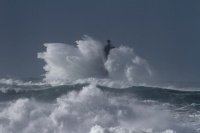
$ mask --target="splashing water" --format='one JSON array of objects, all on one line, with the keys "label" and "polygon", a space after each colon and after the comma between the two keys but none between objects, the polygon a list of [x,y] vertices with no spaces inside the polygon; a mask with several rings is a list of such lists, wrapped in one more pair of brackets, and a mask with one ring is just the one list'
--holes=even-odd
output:
[{"label": "splashing water", "polygon": [[47,48],[46,52],[38,53],[38,58],[43,59],[46,63],[44,69],[46,72],[44,81],[50,81],[57,80],[61,81],[76,80],[92,78],[103,79],[107,78],[108,79],[114,81],[126,82],[131,85],[142,83],[148,79],[152,73],[148,66],[146,61],[135,54],[132,48],[124,46],[121,46],[112,50],[107,60],[105,60],[103,50],[104,45],[100,42],[95,40],[89,36],[85,36],[82,40],[76,41],[77,47],[70,45],[63,44],[59,43],[55,43],[43,44]]},{"label": "splashing water", "polygon": [[[152,73],[148,66],[148,63],[143,59],[135,54],[133,48],[122,46],[112,49],[107,61],[104,57],[103,49],[104,45],[100,42],[95,40],[86,35],[82,40],[78,41],[76,46],[58,43],[43,44],[46,48],[45,52],[38,53],[38,58],[43,59],[46,63],[44,70],[46,71],[44,81],[38,80],[34,80],[33,78],[21,80],[9,79],[4,78],[0,80],[0,133],[67,133],[157,133],[199,133],[200,129],[200,92],[194,91],[187,91],[172,89],[164,87],[158,88],[154,87],[136,86],[142,84],[147,83],[148,78],[152,78]],[[180,84],[185,89],[189,86],[186,84]],[[199,83],[193,87],[199,90]],[[129,88],[123,88],[130,86]]]}]

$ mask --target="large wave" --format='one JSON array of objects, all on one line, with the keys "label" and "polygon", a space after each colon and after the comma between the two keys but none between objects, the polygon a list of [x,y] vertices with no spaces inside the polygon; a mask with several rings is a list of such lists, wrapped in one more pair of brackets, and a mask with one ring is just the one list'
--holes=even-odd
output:
[{"label": "large wave", "polygon": [[152,74],[151,70],[149,69],[147,61],[146,61],[134,53],[134,51],[132,48],[125,46],[121,46],[112,50],[107,60],[104,57],[103,49],[104,45],[100,42],[88,36],[84,36],[83,40],[76,41],[77,46],[70,45],[58,43],[47,43],[43,45],[47,48],[45,52],[38,53],[38,58],[43,59],[46,63],[44,70],[46,71],[44,80],[49,82],[56,81],[64,81],[87,80],[95,79],[99,79],[105,81],[110,80],[109,83],[113,82],[115,83],[120,82],[124,82],[129,85],[134,85],[141,84],[145,83]]},{"label": "large wave", "polygon": [[[179,111],[183,111],[181,114],[177,113],[169,112],[169,108],[172,112],[174,110],[169,107],[173,106],[171,104],[159,102],[151,100],[141,100],[136,98],[134,93],[127,92],[120,93],[120,96],[117,91],[105,91],[94,85],[90,85],[82,87],[72,87],[72,91],[65,92],[72,86],[65,86],[63,89],[58,87],[52,89],[58,91],[51,92],[51,89],[36,92],[30,91],[32,92],[16,93],[20,96],[14,100],[12,100],[13,98],[0,104],[0,132],[4,133],[8,132],[23,133],[66,133],[64,132],[73,133],[138,133],[176,133],[176,131],[179,133],[195,133],[195,129],[197,129],[190,120],[186,120],[177,123],[175,120],[183,120],[180,116],[188,116],[188,115],[184,108]],[[42,94],[42,97],[49,97],[41,102],[40,100],[41,96],[38,94]],[[10,93],[4,93],[4,96],[11,97]],[[197,119],[194,124],[199,127]],[[60,89],[62,93],[58,94]],[[54,95],[58,95],[55,99]],[[32,99],[28,96],[34,97]],[[50,98],[54,100],[49,101]]]},{"label": "large wave", "polygon": [[[148,82],[149,78],[152,78],[152,73],[148,66],[148,62],[135,54],[132,48],[125,46],[121,46],[112,50],[107,60],[104,57],[103,49],[104,45],[100,42],[95,40],[86,35],[82,40],[77,41],[77,46],[57,43],[44,44],[46,48],[45,52],[38,53],[38,58],[43,59],[46,63],[44,70],[46,71],[44,80],[30,78],[21,80],[4,78],[0,80],[0,132],[4,133],[8,132],[23,133],[66,133],[133,133],[195,133],[199,132],[199,127],[200,115],[199,111],[200,105],[199,99],[200,93],[196,91],[191,91],[172,90],[174,85],[184,89],[190,87],[191,83],[183,83],[179,84],[169,83],[160,88],[151,87],[137,86]],[[199,82],[191,85],[199,91]],[[117,88],[131,86],[131,88],[118,89]]]}]

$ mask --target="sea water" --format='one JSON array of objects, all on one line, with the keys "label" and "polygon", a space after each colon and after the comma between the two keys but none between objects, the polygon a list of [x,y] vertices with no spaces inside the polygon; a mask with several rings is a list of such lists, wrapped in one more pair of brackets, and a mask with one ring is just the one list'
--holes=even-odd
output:
[{"label": "sea water", "polygon": [[121,46],[112,50],[106,61],[103,55],[103,45],[90,37],[86,36],[81,40],[77,42],[78,46],[57,43],[45,44],[46,50],[45,52],[38,53],[38,58],[43,59],[46,64],[44,67],[45,73],[42,79],[28,78],[24,79],[0,78],[0,133],[196,133],[200,132],[200,82],[168,82],[163,83],[153,82],[154,77],[154,73],[151,69],[146,60],[135,54],[133,49],[126,46]]}]

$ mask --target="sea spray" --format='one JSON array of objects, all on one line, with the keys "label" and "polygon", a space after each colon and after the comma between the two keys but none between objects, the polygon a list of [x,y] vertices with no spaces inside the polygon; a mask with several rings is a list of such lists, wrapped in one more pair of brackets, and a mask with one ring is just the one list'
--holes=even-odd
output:
[{"label": "sea spray", "polygon": [[159,84],[154,85],[158,87],[149,87],[145,86],[149,78],[152,78],[152,72],[149,68],[147,61],[135,54],[132,48],[125,46],[121,46],[111,50],[107,60],[103,58],[103,44],[87,36],[77,42],[77,46],[57,43],[45,44],[46,51],[38,54],[38,58],[42,59],[46,62],[44,80],[25,79],[0,79],[0,133],[59,133],[136,133],[198,133],[200,125],[200,115],[199,111],[200,105],[199,83],[195,88],[196,91],[186,91],[190,86],[181,83],[181,89],[176,87],[172,89],[166,86],[158,88]]},{"label": "sea spray", "polygon": [[[105,133],[121,133],[123,132],[128,133],[132,132],[139,133],[194,133],[198,133],[200,117],[199,111],[200,99],[199,101],[200,94],[199,92],[191,91],[192,92],[177,90],[173,90],[162,88],[158,88],[139,86],[135,86],[122,89],[105,87],[102,83],[101,87],[95,83],[87,84],[76,84],[51,86],[51,84],[40,82],[36,83],[26,82],[21,80],[7,79],[1,79],[0,87],[7,87],[9,90],[2,89],[0,93],[0,132],[31,133],[58,133],[56,132],[65,133],[65,132],[72,133],[96,133],[100,132]],[[16,87],[21,88],[17,91]],[[99,85],[102,82],[98,82]]]},{"label": "sea spray", "polygon": [[120,46],[119,48],[113,49],[108,59],[105,63],[105,66],[109,73],[108,77],[111,79],[116,80],[123,81],[127,81],[130,83],[134,83],[134,84],[147,82],[148,78],[149,77],[153,74],[152,73],[149,67],[147,62],[143,59],[135,54],[132,48],[125,46]]},{"label": "sea spray", "polygon": [[[169,121],[171,116],[166,112],[162,112],[155,108],[155,107],[139,105],[136,99],[130,95],[120,95],[118,96],[113,93],[110,94],[103,91],[94,85],[88,85],[90,86],[85,86],[79,91],[75,89],[67,93],[60,96],[53,102],[41,102],[37,99],[21,98],[1,105],[0,119],[1,125],[1,131],[20,133],[32,133],[36,132],[43,133],[47,133],[51,132],[54,133],[58,132],[63,133],[67,132],[70,133],[90,133],[88,132],[98,133],[98,131],[105,131],[102,133],[111,132],[119,132],[123,131],[130,132],[147,132],[152,131],[152,127],[155,128],[160,127],[159,131],[164,131],[168,129]],[[162,123],[162,126],[158,125]]]},{"label": "sea spray", "polygon": [[38,58],[44,59],[46,63],[46,65],[44,68],[45,72],[46,70],[45,79],[46,81],[59,80],[63,81],[70,80],[83,79],[91,77],[95,77],[100,78],[105,77],[107,73],[105,67],[104,69],[104,65],[102,57],[102,45],[96,41],[92,40],[90,37],[86,36],[83,40],[79,41],[77,41],[77,47],[75,46],[62,44],[58,43],[44,44],[47,48],[46,52],[40,53],[38,54]]},{"label": "sea spray", "polygon": [[71,81],[92,78],[103,79],[107,78],[109,80],[129,83],[131,85],[135,85],[147,82],[152,73],[148,65],[147,61],[138,56],[134,53],[133,49],[129,47],[121,46],[112,50],[106,61],[104,57],[103,45],[101,42],[97,41],[92,38],[88,36],[84,36],[83,40],[76,41],[77,46],[68,45],[66,44],[55,43],[43,44],[46,48],[46,52],[38,53],[38,58],[43,59],[46,63],[44,70],[46,71],[44,80],[48,82],[53,80],[66,81],[70,80]]}]

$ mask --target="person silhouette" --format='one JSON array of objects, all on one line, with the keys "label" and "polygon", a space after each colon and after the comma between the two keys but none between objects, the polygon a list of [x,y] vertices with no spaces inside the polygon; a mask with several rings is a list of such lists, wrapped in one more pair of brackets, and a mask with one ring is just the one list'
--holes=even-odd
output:
[{"label": "person silhouette", "polygon": [[104,48],[104,53],[106,60],[107,60],[109,53],[110,55],[110,50],[116,47],[112,46],[111,42],[108,38],[107,43]]}]

